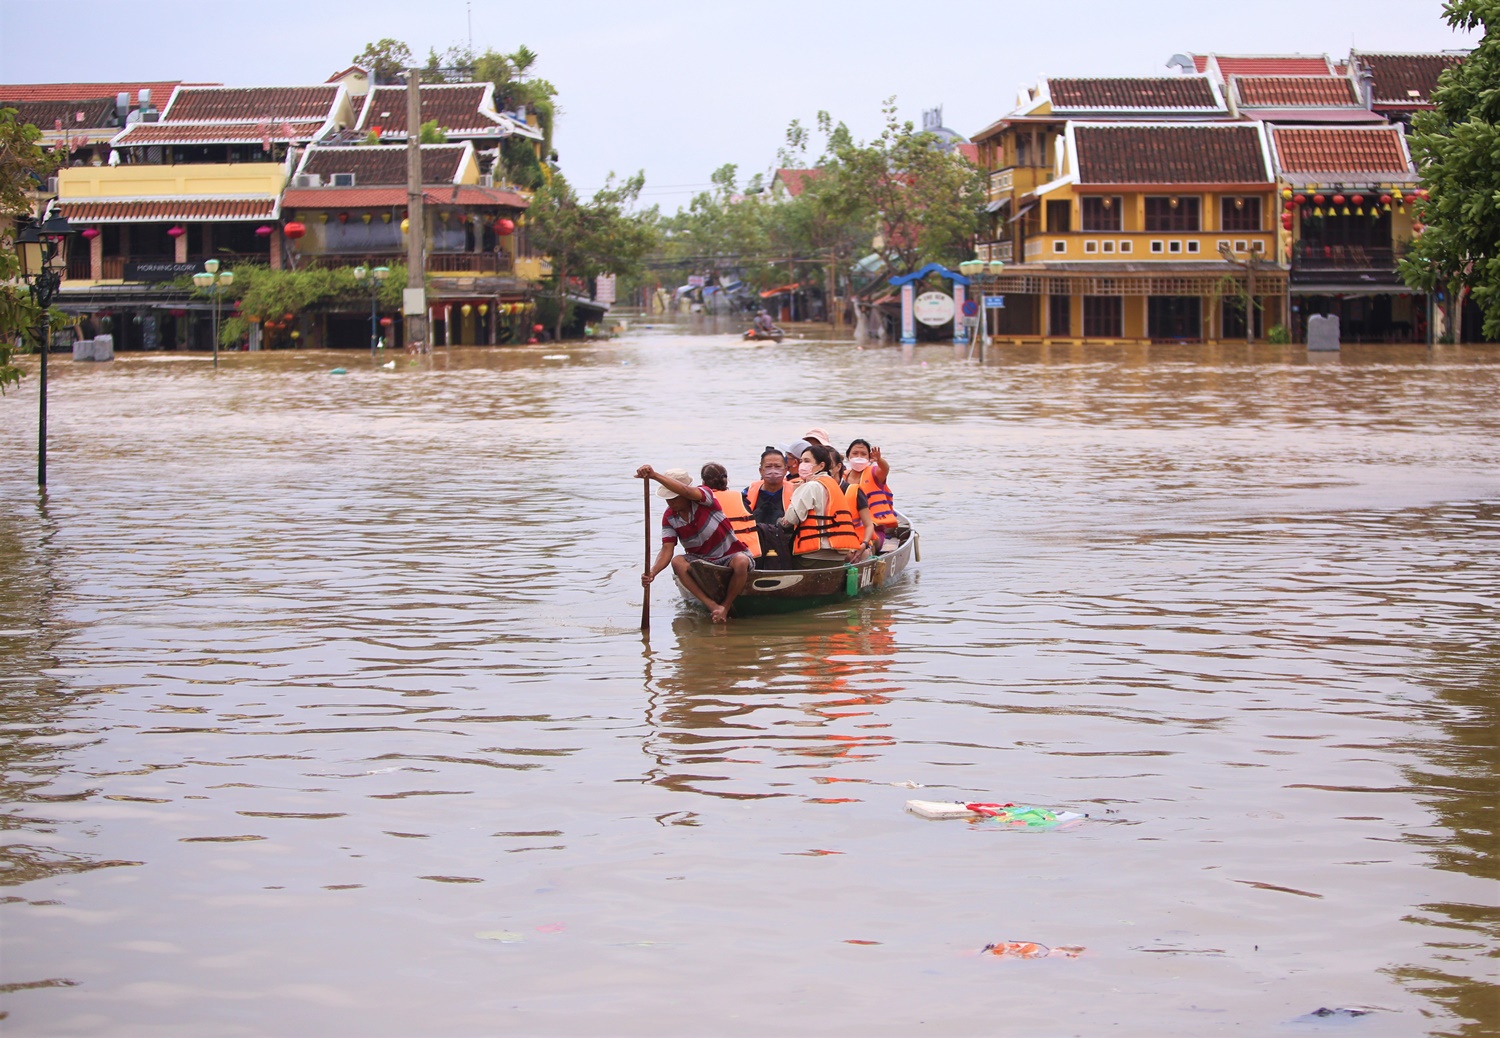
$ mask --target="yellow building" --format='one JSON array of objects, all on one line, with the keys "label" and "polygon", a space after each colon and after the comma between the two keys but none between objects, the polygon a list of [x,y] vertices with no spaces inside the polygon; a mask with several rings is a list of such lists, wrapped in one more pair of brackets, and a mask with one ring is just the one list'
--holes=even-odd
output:
[{"label": "yellow building", "polygon": [[1025,96],[1018,112],[976,135],[981,161],[989,170],[990,234],[978,249],[979,259],[1003,261],[1008,268],[984,289],[1007,297],[998,328],[1000,338],[1114,341],[1210,341],[1246,338],[1246,302],[1254,279],[1256,333],[1281,320],[1286,272],[1276,265],[1276,183],[1263,124],[1230,121],[1220,88],[1210,77],[1197,75],[1124,79],[1049,79]]}]

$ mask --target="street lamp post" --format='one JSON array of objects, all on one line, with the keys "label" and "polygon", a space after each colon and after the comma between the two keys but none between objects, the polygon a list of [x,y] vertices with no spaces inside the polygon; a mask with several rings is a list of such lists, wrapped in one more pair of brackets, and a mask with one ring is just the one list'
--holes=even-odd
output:
[{"label": "street lamp post", "polygon": [[193,275],[193,281],[198,290],[210,290],[213,302],[213,356],[214,368],[218,368],[220,309],[220,300],[222,289],[231,286],[234,280],[234,275],[232,271],[219,272],[220,261],[216,259],[209,259],[204,262],[204,271]]},{"label": "street lamp post", "polygon": [[47,485],[46,453],[47,443],[48,361],[51,335],[49,309],[61,282],[61,272],[67,260],[62,245],[75,230],[61,214],[54,210],[51,216],[38,223],[30,223],[16,234],[15,245],[21,274],[41,312],[38,431],[38,486],[43,488]]},{"label": "street lamp post", "polygon": [[378,340],[378,296],[381,286],[390,275],[388,267],[378,266],[373,269],[360,265],[355,267],[352,273],[356,280],[362,284],[368,284],[370,291],[371,309],[370,313],[372,358],[377,358]]}]

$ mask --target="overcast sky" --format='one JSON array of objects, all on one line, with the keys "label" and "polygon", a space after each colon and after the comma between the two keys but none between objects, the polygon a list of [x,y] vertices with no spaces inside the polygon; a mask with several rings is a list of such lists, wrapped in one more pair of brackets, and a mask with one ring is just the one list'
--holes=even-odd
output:
[{"label": "overcast sky", "polygon": [[1042,75],[1166,75],[1165,61],[1176,52],[1347,54],[1350,49],[1407,53],[1469,47],[1475,40],[1446,28],[1438,0],[1269,0],[1233,5],[1201,0],[1083,0],[1053,3],[926,4],[894,1],[759,0],[750,3],[674,0],[472,0],[424,0],[254,0],[243,2],[0,0],[0,83],[177,79],[239,85],[316,83],[345,66],[367,41],[388,36],[406,41],[416,53],[468,41],[470,16],[474,48],[510,51],[523,42],[541,55],[535,71],[558,86],[561,110],[556,143],[563,170],[578,187],[591,192],[610,174],[645,169],[649,199],[672,211],[705,186],[713,169],[726,162],[739,164],[742,177],[772,167],[789,120],[811,125],[822,108],[864,138],[879,132],[881,100],[895,94],[904,117],[919,123],[922,109],[942,105],[947,125],[969,136],[1013,108],[1018,88]]}]

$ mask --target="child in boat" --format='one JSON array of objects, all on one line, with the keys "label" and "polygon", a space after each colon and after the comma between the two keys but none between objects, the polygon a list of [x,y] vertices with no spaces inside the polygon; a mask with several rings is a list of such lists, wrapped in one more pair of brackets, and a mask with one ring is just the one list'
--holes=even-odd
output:
[{"label": "child in boat", "polygon": [[[708,609],[714,623],[727,623],[729,608],[744,588],[754,563],[747,547],[736,535],[710,487],[691,487],[689,473],[681,468],[659,473],[650,465],[643,465],[636,472],[637,478],[653,480],[661,484],[656,493],[667,501],[667,509],[663,512],[661,534],[662,546],[650,569],[642,575],[642,585],[649,586],[657,575],[670,564],[682,585]],[[731,574],[724,600],[718,603],[707,595],[691,574],[689,567],[694,560],[730,568]],[[680,540],[686,554],[674,558],[675,547]]]}]

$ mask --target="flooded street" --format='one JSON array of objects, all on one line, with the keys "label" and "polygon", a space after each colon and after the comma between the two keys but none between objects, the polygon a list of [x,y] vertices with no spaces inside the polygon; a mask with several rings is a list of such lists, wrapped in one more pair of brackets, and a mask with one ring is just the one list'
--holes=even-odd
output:
[{"label": "flooded street", "polygon": [[[1311,363],[1298,347],[1009,347],[976,366],[942,345],[857,351],[846,344],[737,345],[720,336],[645,329],[611,344],[448,352],[383,371],[362,352],[227,354],[217,374],[205,359],[125,354],[112,364],[54,364],[49,497],[34,494],[35,377],[0,401],[0,615],[4,722],[0,1006],[7,1035],[293,1036],[628,1035],[1236,1035],[1489,1036],[1500,1032],[1495,837],[1500,788],[1500,354],[1491,348],[1358,347]],[[839,608],[713,626],[659,579],[646,641],[639,627],[643,516],[635,468],[723,462],[743,487],[764,444],[785,444],[813,424],[884,448],[898,506],[921,532],[922,563],[888,592]],[[1077,827],[1035,833],[906,814],[909,799],[1022,802],[1089,813]],[[1079,958],[1007,959],[979,952],[1005,940],[1085,947]],[[1322,1007],[1374,1010],[1354,1020],[1301,1017]]]}]

